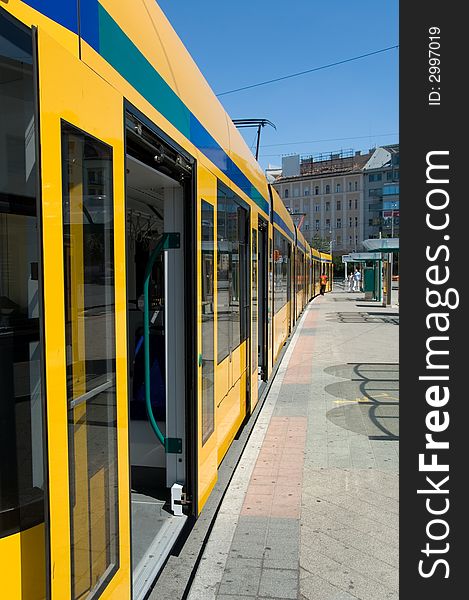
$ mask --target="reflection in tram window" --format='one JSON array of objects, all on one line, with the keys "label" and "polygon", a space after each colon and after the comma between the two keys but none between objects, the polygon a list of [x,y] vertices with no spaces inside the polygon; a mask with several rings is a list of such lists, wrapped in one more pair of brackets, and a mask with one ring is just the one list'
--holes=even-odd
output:
[{"label": "reflection in tram window", "polygon": [[0,537],[25,529],[42,522],[44,517],[43,490],[44,484],[42,442],[41,348],[39,333],[39,279],[36,192],[35,120],[34,114],[31,34],[19,28],[0,14],[0,267],[0,456]]},{"label": "reflection in tram window", "polygon": [[112,180],[112,152],[109,147],[64,123],[62,131],[64,250],[67,382],[69,433],[72,598],[76,599],[105,586],[118,564],[117,441],[115,369],[113,201]]},{"label": "reflection in tram window", "polygon": [[258,263],[257,236],[257,230],[253,228],[251,232],[252,236],[252,276],[251,289],[252,311],[251,345],[251,364],[252,372],[257,372],[258,366],[258,341],[257,337],[258,331],[258,279],[257,281]]},{"label": "reflection in tram window", "polygon": [[276,314],[279,310],[285,306],[288,300],[290,276],[289,247],[290,243],[279,231],[275,230],[274,229],[274,313]]},{"label": "reflection in tram window", "polygon": [[206,442],[214,430],[214,307],[214,211],[213,206],[202,200],[201,218],[202,222],[202,266],[201,273],[202,295],[201,299],[202,317],[202,445]]},{"label": "reflection in tram window", "polygon": [[217,312],[218,364],[247,338],[248,288],[246,279],[248,254],[247,245],[248,236],[247,223],[247,210],[236,201],[234,193],[219,183],[218,190],[217,216],[218,259],[217,272],[218,276],[217,285]]}]

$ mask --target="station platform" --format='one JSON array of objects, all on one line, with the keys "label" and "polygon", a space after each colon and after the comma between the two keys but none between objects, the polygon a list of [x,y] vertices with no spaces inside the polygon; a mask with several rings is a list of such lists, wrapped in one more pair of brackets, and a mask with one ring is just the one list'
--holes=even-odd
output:
[{"label": "station platform", "polygon": [[384,309],[380,304],[364,300],[364,294],[345,291],[341,283],[331,293],[313,300],[306,309],[286,351],[218,512],[188,594],[188,600],[292,599],[325,600],[398,600],[398,500],[399,378],[398,335],[399,313],[395,303]]}]

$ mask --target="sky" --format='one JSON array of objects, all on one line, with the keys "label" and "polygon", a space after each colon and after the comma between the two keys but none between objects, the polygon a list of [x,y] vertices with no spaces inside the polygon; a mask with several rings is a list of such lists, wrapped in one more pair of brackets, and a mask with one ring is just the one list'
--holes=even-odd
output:
[{"label": "sky", "polygon": [[[398,0],[196,0],[157,0],[159,4],[214,91],[218,93],[354,57],[399,44],[398,13]],[[259,161],[263,168],[273,165],[281,166],[281,156],[296,153],[307,155],[340,150],[367,150],[378,145],[399,142],[398,85],[398,48],[380,54],[283,81],[219,97],[231,118],[265,118],[276,124],[276,130],[266,127],[262,131]],[[255,148],[255,130],[247,129],[241,131],[250,147]]]}]

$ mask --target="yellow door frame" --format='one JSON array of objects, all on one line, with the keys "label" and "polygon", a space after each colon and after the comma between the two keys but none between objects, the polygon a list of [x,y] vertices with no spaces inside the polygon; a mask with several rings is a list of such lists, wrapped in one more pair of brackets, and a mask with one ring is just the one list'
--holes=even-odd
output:
[{"label": "yellow door frame", "polygon": [[61,126],[63,120],[111,147],[113,154],[115,329],[115,347],[117,410],[118,517],[118,567],[99,598],[130,598],[131,573],[130,562],[130,531],[127,391],[125,251],[123,97],[76,57],[55,41],[40,28],[37,33],[41,161],[45,326],[45,361],[47,400],[46,409],[48,480],[48,509],[47,528],[49,552],[48,590],[51,600],[62,600],[71,596],[70,498],[69,487],[68,416],[66,379],[63,239]]}]

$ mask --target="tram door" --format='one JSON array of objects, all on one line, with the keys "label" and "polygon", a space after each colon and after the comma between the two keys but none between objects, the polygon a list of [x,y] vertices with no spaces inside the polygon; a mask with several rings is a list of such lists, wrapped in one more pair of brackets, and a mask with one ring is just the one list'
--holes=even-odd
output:
[{"label": "tram door", "polygon": [[258,327],[258,356],[259,382],[267,380],[268,368],[267,369],[268,360],[267,347],[268,305],[267,301],[268,293],[268,229],[267,222],[259,217],[258,230]]},{"label": "tram door", "polygon": [[124,180],[122,108],[122,97],[84,64],[40,30],[37,34],[39,84],[45,333],[45,346],[48,509],[46,513],[46,532],[48,549],[47,586],[50,600],[130,597],[129,480],[127,424]]}]

